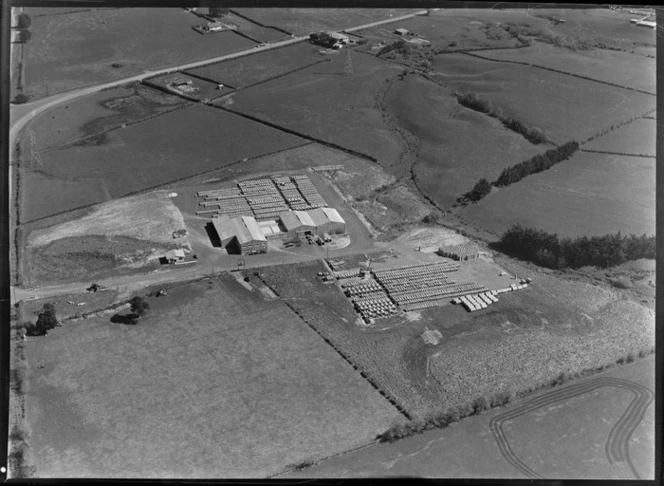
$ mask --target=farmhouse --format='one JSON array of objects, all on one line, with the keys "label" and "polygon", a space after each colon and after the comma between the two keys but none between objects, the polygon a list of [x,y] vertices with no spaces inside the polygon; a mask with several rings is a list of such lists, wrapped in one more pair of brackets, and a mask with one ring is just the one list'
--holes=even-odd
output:
[{"label": "farmhouse", "polygon": [[167,251],[164,256],[168,262],[170,264],[180,262],[184,260],[185,256],[184,250],[178,249]]},{"label": "farmhouse", "polygon": [[205,25],[206,30],[211,31],[221,31],[223,27],[221,23],[219,22],[208,22],[206,26]]},{"label": "farmhouse", "polygon": [[227,215],[212,218],[212,224],[218,236],[222,248],[233,248],[238,250],[242,254],[248,254],[261,253],[267,251],[267,240],[262,230],[253,217],[243,216],[232,218]]},{"label": "farmhouse", "polygon": [[327,32],[328,36],[333,39],[336,43],[338,43],[346,45],[350,43],[350,38],[346,35],[334,32]]},{"label": "farmhouse", "polygon": [[409,34],[409,32],[407,29],[403,28],[396,28],[394,32],[395,34],[405,36]]},{"label": "farmhouse", "polygon": [[466,244],[454,245],[439,248],[438,253],[442,256],[454,259],[455,260],[470,260],[479,258],[479,248],[472,243],[464,243]]}]

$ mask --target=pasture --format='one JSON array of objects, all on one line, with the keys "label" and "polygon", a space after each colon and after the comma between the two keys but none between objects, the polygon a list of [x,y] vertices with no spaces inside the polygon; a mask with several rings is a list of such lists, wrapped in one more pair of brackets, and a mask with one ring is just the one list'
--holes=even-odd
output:
[{"label": "pasture", "polygon": [[367,443],[399,417],[394,408],[291,311],[279,301],[268,300],[256,289],[249,291],[226,274],[216,278],[168,287],[168,296],[147,298],[152,309],[134,326],[110,322],[108,316],[70,322],[48,334],[48,338],[29,338],[25,347],[27,361],[32,364],[25,407],[30,435],[29,462],[36,467],[35,477],[247,478],[265,477],[285,470],[289,464],[326,457]]},{"label": "pasture", "polygon": [[[130,125],[138,121],[182,107],[187,102],[178,96],[163,93],[139,84],[133,84],[103,91],[57,106],[30,122],[20,139],[22,153],[26,156],[34,149],[40,153],[90,137],[120,127],[124,124]],[[34,133],[34,143],[30,134]]]},{"label": "pasture", "polygon": [[[520,460],[535,473],[546,478],[587,479],[635,479],[620,473],[625,471],[610,464],[605,452],[609,432],[634,397],[630,390],[646,387],[654,391],[655,359],[650,357],[628,365],[611,369],[598,375],[538,394],[531,400],[520,401],[502,408],[467,418],[452,427],[427,432],[390,444],[379,444],[325,461],[300,472],[292,472],[282,476],[291,480],[305,478],[409,477],[490,478],[526,478],[522,471],[514,467],[502,453],[491,428],[491,423],[501,425],[508,445],[519,453],[509,458]],[[628,448],[632,462],[641,479],[654,479],[655,450],[654,445],[654,417],[655,405],[651,403],[633,433]],[[628,385],[626,389],[608,385],[608,380]],[[622,443],[631,437],[620,435]],[[529,404],[541,405],[530,409]],[[534,428],[542,433],[533,434]]]},{"label": "pasture", "polygon": [[182,9],[174,8],[120,8],[116,9],[91,9],[77,13],[33,17],[31,40],[25,44],[25,93],[35,99],[82,87],[127,77],[151,70],[193,62],[250,48],[257,43],[231,32],[225,32],[202,36],[193,30],[192,26],[203,23],[203,19],[194,16]]},{"label": "pasture", "polygon": [[654,96],[639,93],[533,67],[490,61],[466,55],[453,53],[436,57],[433,64],[436,79],[452,89],[464,92],[473,92],[501,107],[506,116],[512,116],[528,126],[541,128],[544,133],[557,143],[564,143],[571,140],[581,141],[620,121],[646,113],[656,105]]},{"label": "pasture", "polygon": [[584,51],[575,51],[536,41],[529,47],[516,50],[496,50],[481,52],[482,56],[497,60],[529,63],[574,74],[652,93],[656,93],[655,59],[623,51],[618,51],[599,49]]},{"label": "pasture", "polygon": [[656,140],[656,119],[640,118],[630,123],[587,143],[584,148],[590,150],[639,155],[649,155],[654,157],[656,148],[655,144]]},{"label": "pasture", "polygon": [[318,53],[320,49],[306,41],[297,44],[254,54],[240,58],[207,65],[186,71],[191,74],[236,88],[244,88],[277,77],[282,76],[290,72],[323,60],[324,56]]},{"label": "pasture", "polygon": [[[207,80],[200,79],[178,72],[145,79],[144,83],[149,86],[162,90],[166,90],[176,95],[181,95],[184,97],[198,101],[215,99],[233,91],[227,87],[219,88],[218,83],[214,83]],[[176,83],[192,83],[186,87],[177,87]]]},{"label": "pasture", "polygon": [[542,173],[531,175],[514,185],[500,189],[494,188],[492,193],[476,204],[472,204],[458,211],[464,217],[498,236],[515,223],[538,228],[563,236],[616,234],[619,230],[624,234],[655,234],[655,161],[645,158],[582,152]]},{"label": "pasture", "polygon": [[288,76],[243,90],[219,102],[231,109],[296,130],[318,139],[373,156],[386,168],[396,163],[402,150],[402,143],[384,122],[380,112],[375,105],[375,98],[383,82],[402,71],[400,67],[388,64],[371,56],[352,53],[353,74],[345,74],[346,53],[331,54],[332,62],[322,63],[299,72],[295,77]]},{"label": "pasture", "polygon": [[287,39],[287,34],[275,29],[263,27],[232,13],[228,13],[224,18],[223,22],[227,22],[238,26],[238,32],[246,35],[260,42],[271,42],[283,40]]},{"label": "pasture", "polygon": [[460,105],[450,91],[418,76],[408,76],[405,80],[395,82],[386,96],[386,107],[401,127],[416,136],[420,142],[417,152],[417,159],[413,168],[417,183],[421,190],[441,206],[450,206],[460,196],[471,188],[482,176],[492,180],[498,176],[504,167],[542,152],[547,149],[532,144],[521,136],[506,128],[499,121]]},{"label": "pasture", "polygon": [[401,16],[421,9],[355,8],[327,8],[323,9],[317,8],[235,8],[233,10],[264,26],[277,27],[295,35],[305,35],[323,30],[332,30],[336,31],[371,22],[387,19],[393,16]]},{"label": "pasture", "polygon": [[[84,143],[48,152],[42,155],[43,171],[49,178],[26,178],[22,186],[24,197],[33,194],[49,195],[52,188],[48,183],[53,179],[57,181],[81,181],[94,187],[101,184],[106,189],[88,193],[85,200],[88,205],[119,197],[242,161],[247,158],[283,150],[304,143],[300,138],[221,110],[200,105],[192,105],[134,125],[129,128],[106,132],[99,144]],[[37,205],[42,215],[53,214],[75,208],[71,200],[52,198],[55,203],[49,207]],[[22,221],[26,222],[38,216],[22,210]],[[82,197],[75,200],[81,203]]]}]

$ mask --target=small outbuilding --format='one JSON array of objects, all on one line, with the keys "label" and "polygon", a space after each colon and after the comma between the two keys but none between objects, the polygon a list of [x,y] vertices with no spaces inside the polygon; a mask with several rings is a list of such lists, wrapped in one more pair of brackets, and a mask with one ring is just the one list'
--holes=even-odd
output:
[{"label": "small outbuilding", "polygon": [[409,32],[407,29],[403,28],[398,28],[394,30],[394,32],[395,34],[405,36],[409,34]]},{"label": "small outbuilding", "polygon": [[184,261],[185,257],[185,254],[183,250],[179,249],[175,249],[169,251],[165,253],[164,257],[169,262],[167,263],[171,264]]}]

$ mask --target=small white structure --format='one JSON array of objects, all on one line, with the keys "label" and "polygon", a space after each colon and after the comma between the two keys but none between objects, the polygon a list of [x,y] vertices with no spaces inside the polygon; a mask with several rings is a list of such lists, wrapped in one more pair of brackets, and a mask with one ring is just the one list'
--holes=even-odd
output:
[{"label": "small white structure", "polygon": [[167,260],[169,264],[171,264],[184,261],[185,255],[185,254],[183,250],[179,249],[175,249],[167,252],[166,251],[165,257]]},{"label": "small white structure", "polygon": [[405,36],[409,34],[409,32],[407,29],[403,28],[396,28],[394,32],[395,34]]}]

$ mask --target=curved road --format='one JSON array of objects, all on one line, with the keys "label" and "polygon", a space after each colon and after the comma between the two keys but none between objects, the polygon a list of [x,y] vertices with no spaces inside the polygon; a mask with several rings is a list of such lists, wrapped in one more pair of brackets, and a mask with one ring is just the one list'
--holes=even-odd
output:
[{"label": "curved road", "polygon": [[[170,73],[237,58],[305,41],[309,36],[300,36],[277,42],[271,43],[218,57],[152,71],[147,71],[141,74],[106,83],[74,90],[24,104],[11,106],[10,117],[9,147],[11,152],[16,142],[16,138],[25,125],[44,112],[58,105],[107,89],[142,80],[153,76]],[[181,278],[188,273],[179,270],[162,272],[155,276],[143,275],[118,278],[100,282],[111,287],[118,287],[139,282],[146,283],[173,281]],[[12,303],[21,300],[34,296],[44,297],[82,290],[90,284],[70,284],[40,289],[39,292],[12,288]],[[427,14],[426,9],[401,16],[373,22],[349,28],[339,32],[351,32],[407,19],[415,16]],[[9,192],[10,207],[12,207],[12,164],[9,163]],[[161,274],[165,272],[167,276]]]},{"label": "curved road", "polygon": [[[615,467],[617,472],[624,476],[624,464],[628,467],[634,479],[639,479],[639,475],[631,461],[629,454],[629,442],[632,434],[642,419],[654,396],[651,390],[644,386],[634,382],[617,378],[601,377],[588,382],[570,385],[562,389],[546,393],[517,407],[510,411],[492,418],[490,422],[490,429],[504,458],[516,469],[530,479],[543,479],[543,477],[532,469],[519,458],[511,448],[505,433],[502,428],[504,422],[515,419],[520,416],[556,402],[582,395],[602,387],[616,387],[631,391],[635,397],[609,432],[605,445],[605,452],[610,464]],[[622,479],[631,479],[626,476]]]}]

